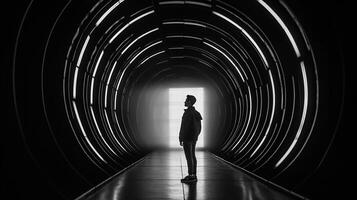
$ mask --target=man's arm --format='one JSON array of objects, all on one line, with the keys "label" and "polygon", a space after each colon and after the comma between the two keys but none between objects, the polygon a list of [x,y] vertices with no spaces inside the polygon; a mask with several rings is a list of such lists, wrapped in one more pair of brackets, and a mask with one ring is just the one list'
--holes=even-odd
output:
[{"label": "man's arm", "polygon": [[184,115],[182,118],[180,129],[179,136],[179,140],[181,147],[183,144],[182,145],[183,142],[183,136],[184,122],[185,124],[184,119]]},{"label": "man's arm", "polygon": [[181,123],[180,131],[179,136],[180,145],[183,146],[181,145],[186,136],[188,127],[191,120],[192,120],[192,116],[191,113],[187,112],[186,111],[183,115]]}]

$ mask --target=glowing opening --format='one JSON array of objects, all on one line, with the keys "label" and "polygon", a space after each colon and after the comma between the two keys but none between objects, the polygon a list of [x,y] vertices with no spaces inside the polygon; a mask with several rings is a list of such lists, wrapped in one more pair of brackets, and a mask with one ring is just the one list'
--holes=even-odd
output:
[{"label": "glowing opening", "polygon": [[204,108],[204,88],[170,88],[169,91],[169,148],[175,148],[179,147],[179,134],[182,116],[185,108],[184,103],[187,95],[189,94],[195,96],[197,100],[194,106],[197,111],[201,113],[203,120],[201,121],[202,125],[202,129],[195,147],[201,148],[204,147],[205,117]]}]

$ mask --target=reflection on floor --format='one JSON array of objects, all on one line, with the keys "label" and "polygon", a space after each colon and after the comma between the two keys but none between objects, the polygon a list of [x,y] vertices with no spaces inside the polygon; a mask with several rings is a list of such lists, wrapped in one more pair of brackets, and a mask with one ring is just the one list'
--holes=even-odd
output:
[{"label": "reflection on floor", "polygon": [[205,199],[213,200],[218,199],[223,200],[228,199],[253,200],[264,199],[275,200],[296,199],[296,197],[286,193],[283,193],[256,180],[252,177],[226,163],[216,158],[210,152],[196,151],[197,163],[197,174],[198,182],[193,184],[184,184],[180,182],[180,179],[187,175],[187,166],[183,151],[179,150],[177,151],[165,151],[152,153],[133,167],[120,174],[98,189],[94,190],[77,199],[80,200],[92,200],[96,199],[100,200],[133,199],[164,199],[207,200]]}]

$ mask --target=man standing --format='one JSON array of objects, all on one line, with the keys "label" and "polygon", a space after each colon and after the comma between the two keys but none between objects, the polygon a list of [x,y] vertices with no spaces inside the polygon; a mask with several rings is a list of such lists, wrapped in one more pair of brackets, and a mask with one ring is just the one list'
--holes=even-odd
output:
[{"label": "man standing", "polygon": [[182,118],[180,131],[179,136],[180,145],[183,146],[187,162],[188,170],[188,175],[184,178],[180,181],[184,183],[196,182],[197,178],[196,174],[197,162],[195,154],[195,148],[197,140],[201,130],[201,122],[202,118],[200,112],[196,111],[194,105],[196,101],[195,97],[191,95],[187,95],[186,100],[184,105],[188,108],[184,112]]}]

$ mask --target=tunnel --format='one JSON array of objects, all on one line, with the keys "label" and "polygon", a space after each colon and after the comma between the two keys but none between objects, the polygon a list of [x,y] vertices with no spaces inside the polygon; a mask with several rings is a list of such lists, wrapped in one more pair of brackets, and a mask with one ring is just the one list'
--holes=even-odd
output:
[{"label": "tunnel", "polygon": [[23,5],[16,35],[12,69],[13,96],[16,119],[27,162],[31,162],[36,173],[23,175],[29,179],[37,179],[41,186],[28,192],[34,194],[44,190],[53,192],[51,199],[74,199],[119,172],[127,169],[147,156],[159,151],[180,151],[178,132],[186,94],[194,94],[197,98],[196,109],[202,113],[202,130],[196,150],[206,152],[261,179],[267,184],[277,185],[289,191],[310,199],[323,199],[331,195],[324,186],[319,186],[319,174],[331,152],[338,129],[344,101],[344,66],[337,35],[330,18],[334,3],[318,1],[313,4],[305,1],[265,0],[241,0],[237,1],[215,0],[132,0],[70,1],[29,1]]}]

